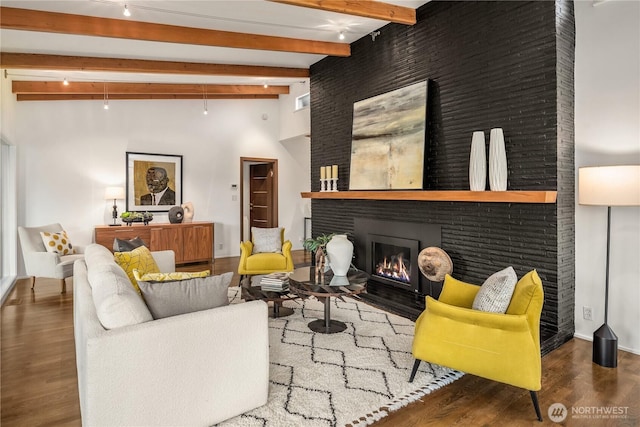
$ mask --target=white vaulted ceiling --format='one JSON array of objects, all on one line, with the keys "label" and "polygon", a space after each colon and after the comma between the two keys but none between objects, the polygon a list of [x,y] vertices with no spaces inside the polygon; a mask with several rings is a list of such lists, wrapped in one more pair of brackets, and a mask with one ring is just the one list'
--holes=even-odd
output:
[{"label": "white vaulted ceiling", "polygon": [[[3,55],[2,68],[7,69],[12,80],[60,81],[65,78],[71,81],[86,82],[174,83],[244,85],[288,85],[305,79],[304,70],[327,55],[322,53],[292,52],[265,49],[225,47],[173,42],[139,40],[151,33],[125,38],[72,34],[67,31],[54,28],[60,14],[51,19],[34,19],[41,28],[24,28],[5,22],[11,8],[61,13],[119,20],[115,25],[108,25],[111,21],[102,21],[98,26],[133,28],[140,22],[266,36],[270,36],[346,45],[384,26],[391,21],[357,16],[353,11],[342,13],[268,1],[253,0],[217,1],[188,1],[136,0],[10,1],[2,0],[2,25],[0,31],[0,48]],[[28,54],[55,55],[196,63],[297,68],[302,70],[294,75],[280,76],[275,71],[264,75],[231,71],[219,73],[189,74],[182,72],[106,71],[102,70],[62,69],[54,65],[47,68],[21,68],[6,62],[4,54]],[[311,0],[307,2],[328,5],[354,4],[366,13],[371,0],[352,1]],[[427,1],[388,0],[384,3],[415,9]],[[201,37],[203,43],[218,44],[218,37]],[[169,34],[179,36],[189,28],[175,28]],[[122,16],[125,3],[132,13],[130,17]],[[296,41],[288,42],[284,46],[296,46]],[[340,31],[344,32],[344,41],[338,38]],[[251,44],[251,36],[246,36]]]}]

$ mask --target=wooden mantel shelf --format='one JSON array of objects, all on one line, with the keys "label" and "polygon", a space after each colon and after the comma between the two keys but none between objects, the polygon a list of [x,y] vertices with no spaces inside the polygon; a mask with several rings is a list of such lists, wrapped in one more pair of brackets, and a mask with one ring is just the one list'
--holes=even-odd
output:
[{"label": "wooden mantel shelf", "polygon": [[412,190],[398,191],[388,190],[384,191],[370,190],[368,191],[311,192],[301,192],[302,198],[321,199],[341,199],[364,200],[387,200],[396,201],[401,200],[424,201],[467,202],[488,202],[511,203],[556,203],[557,191],[430,191]]}]

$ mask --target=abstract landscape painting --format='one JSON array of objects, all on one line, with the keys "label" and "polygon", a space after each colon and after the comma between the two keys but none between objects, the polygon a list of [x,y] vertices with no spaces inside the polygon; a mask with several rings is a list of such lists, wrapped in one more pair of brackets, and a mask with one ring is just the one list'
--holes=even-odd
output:
[{"label": "abstract landscape painting", "polygon": [[350,190],[397,189],[423,189],[423,183],[426,124],[427,93],[428,81],[424,81],[354,103],[350,175]]}]

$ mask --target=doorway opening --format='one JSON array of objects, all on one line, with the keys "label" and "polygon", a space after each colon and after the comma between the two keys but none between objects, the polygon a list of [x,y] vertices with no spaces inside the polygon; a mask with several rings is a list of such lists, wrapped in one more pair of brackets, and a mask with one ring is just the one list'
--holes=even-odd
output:
[{"label": "doorway opening", "polygon": [[241,157],[240,162],[240,190],[241,200],[240,207],[241,241],[250,239],[250,227],[271,228],[278,227],[278,159]]}]

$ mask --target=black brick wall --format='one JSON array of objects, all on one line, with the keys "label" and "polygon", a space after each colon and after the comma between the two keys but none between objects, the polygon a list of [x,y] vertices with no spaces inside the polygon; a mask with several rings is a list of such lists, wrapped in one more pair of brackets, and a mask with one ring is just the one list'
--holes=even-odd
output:
[{"label": "black brick wall", "polygon": [[429,79],[426,189],[439,190],[468,189],[469,150],[473,131],[484,129],[488,148],[489,130],[494,127],[504,128],[509,173],[508,190],[558,190],[558,204],[467,203],[312,200],[313,235],[338,231],[352,232],[355,217],[442,224],[442,246],[454,260],[454,275],[463,280],[480,284],[490,274],[511,264],[519,276],[536,267],[545,285],[545,304],[542,317],[543,329],[559,336],[559,343],[573,333],[574,289],[574,266],[573,75],[575,30],[572,3],[565,0],[555,2],[429,2],[418,10],[418,23],[413,26],[389,24],[374,41],[367,35],[353,44],[350,58],[327,58],[311,66],[312,191],[319,191],[319,166],[337,164],[340,168],[339,190],[348,190],[353,103],[422,80]]}]

